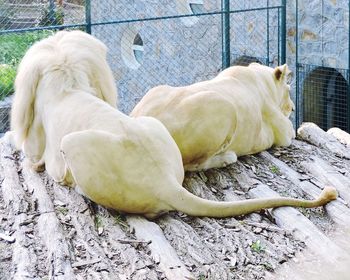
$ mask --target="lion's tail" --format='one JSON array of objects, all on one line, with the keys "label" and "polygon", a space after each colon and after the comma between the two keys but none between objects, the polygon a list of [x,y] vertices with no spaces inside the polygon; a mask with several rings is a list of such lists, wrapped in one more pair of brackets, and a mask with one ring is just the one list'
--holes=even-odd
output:
[{"label": "lion's tail", "polygon": [[23,59],[19,67],[16,78],[15,83],[15,93],[12,105],[11,114],[11,130],[13,131],[14,141],[17,148],[20,149],[28,133],[30,127],[33,120],[34,114],[34,108],[35,94],[36,90],[40,77],[40,64],[33,62],[32,63],[27,59]]},{"label": "lion's tail", "polygon": [[336,199],[338,195],[336,190],[334,187],[326,186],[316,200],[308,200],[285,197],[278,197],[255,199],[248,199],[248,200],[224,202],[207,200],[196,196],[180,186],[179,186],[169,195],[169,199],[175,197],[178,199],[172,199],[169,204],[176,210],[192,216],[200,216],[222,218],[227,217],[231,217],[249,214],[256,211],[260,211],[262,209],[274,208],[284,206],[302,207],[307,208],[323,206],[329,202]]}]

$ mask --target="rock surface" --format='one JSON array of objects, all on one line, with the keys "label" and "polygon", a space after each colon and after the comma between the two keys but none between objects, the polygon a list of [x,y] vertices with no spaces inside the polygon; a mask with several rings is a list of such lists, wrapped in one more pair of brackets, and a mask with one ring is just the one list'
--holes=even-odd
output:
[{"label": "rock surface", "polygon": [[[216,200],[234,200],[277,195],[311,199],[317,196],[325,185],[332,185],[339,190],[340,198],[323,208],[309,209],[295,209],[286,207],[235,218],[216,219],[190,217],[181,213],[170,213],[152,222],[138,216],[126,215],[110,211],[87,200],[73,190],[55,183],[44,173],[35,173],[23,164],[23,156],[13,150],[3,137],[0,146],[0,279],[175,279],[266,279],[274,275],[275,271],[292,262],[297,254],[307,248],[314,254],[333,264],[346,255],[341,245],[331,238],[339,226],[349,224],[350,159],[346,156],[350,150],[333,136],[323,131],[305,126],[298,139],[289,148],[277,148],[255,155],[240,158],[238,162],[225,168],[187,174],[183,185],[198,196]],[[311,139],[328,139],[333,145],[327,145],[322,141],[315,141]]]}]

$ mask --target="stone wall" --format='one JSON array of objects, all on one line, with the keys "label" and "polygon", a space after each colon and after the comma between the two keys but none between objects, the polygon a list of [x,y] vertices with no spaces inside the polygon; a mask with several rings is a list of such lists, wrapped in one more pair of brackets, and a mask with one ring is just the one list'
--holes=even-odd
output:
[{"label": "stone wall", "polygon": [[[346,108],[349,97],[348,97],[346,81],[348,82],[349,62],[349,5],[348,1],[342,0],[299,0],[298,13],[298,61],[299,67],[298,71],[299,93],[299,117],[300,121],[315,121],[317,124],[325,129],[335,126],[347,130],[350,114]],[[287,1],[288,5],[287,32],[287,53],[288,63],[294,66],[292,71],[295,71],[296,61],[296,38],[297,34],[296,25],[296,1]],[[293,97],[296,93],[296,88],[294,87],[292,93]],[[317,122],[316,119],[323,120]]]},{"label": "stone wall", "polygon": [[[348,69],[349,27],[349,6],[348,1],[342,0],[299,0],[298,12],[299,21],[298,25],[299,31],[299,62],[301,63],[328,66],[334,68]],[[296,22],[295,7],[296,1],[287,1],[288,5],[287,34],[287,39],[288,59],[291,64],[295,63],[295,57],[296,47],[295,43],[296,29]]]},{"label": "stone wall", "polygon": [[[187,17],[106,25],[92,27],[92,33],[106,43],[109,48],[109,60],[117,81],[120,99],[120,108],[125,112],[129,112],[143,95],[151,88],[159,84],[184,85],[213,77],[221,70],[222,58],[221,14],[196,17]],[[277,63],[277,10],[270,11],[270,39],[267,35],[267,10],[241,13],[235,13],[230,16],[231,26],[230,33],[232,62],[240,56],[245,55],[256,57],[262,62]],[[197,0],[189,1],[185,0],[173,1],[126,1],[106,0],[102,4],[97,1],[92,1],[93,22],[105,21],[112,18],[118,20],[146,18],[150,17],[177,16],[181,14],[192,14],[187,2],[202,3],[201,12],[215,12],[221,10],[221,1]],[[254,7],[263,7],[262,1],[243,1],[243,7],[240,1],[231,1],[231,9],[248,9]],[[140,36],[143,44],[136,60],[132,50],[133,41],[136,36]],[[269,54],[267,54],[267,40],[269,40]]]},{"label": "stone wall", "polygon": [[[92,26],[92,34],[105,42],[109,49],[109,61],[114,73],[120,97],[120,109],[128,113],[149,89],[159,84],[184,85],[213,77],[221,70],[222,60],[221,15],[196,16],[147,21],[129,21],[135,19],[187,15],[192,15],[189,2],[195,3],[201,12],[217,12],[221,10],[221,0],[160,0],[137,1],[119,0],[107,0],[103,1],[91,1],[92,19],[93,23],[114,20],[124,23]],[[316,66],[307,67],[311,71],[318,66],[325,66],[340,69],[348,69],[348,29],[349,21],[348,0],[299,0],[299,62]],[[255,58],[263,63],[278,65],[278,16],[277,9],[230,14],[231,64],[244,55]],[[287,1],[287,62],[292,71],[296,72],[296,1]],[[230,0],[230,10],[242,10],[265,7],[268,2],[270,6],[280,5],[281,0],[256,0],[248,1]],[[293,84],[291,95],[295,99],[296,89]],[[301,87],[307,74],[299,77]]]},{"label": "stone wall", "polygon": [[[131,111],[140,98],[151,88],[159,84],[184,85],[214,77],[221,69],[222,54],[221,15],[200,16],[117,24],[94,27],[93,34],[105,42],[109,48],[110,62],[117,81],[120,99],[120,109],[127,113]],[[349,21],[348,0],[298,0],[298,11],[296,11],[296,1],[287,1],[287,62],[292,71],[296,74],[296,38],[297,34],[296,23],[296,13],[298,13],[298,63],[305,64],[305,69],[300,68],[299,83],[300,94],[303,90],[304,81],[312,71],[320,66],[338,69],[342,73],[341,69],[348,69]],[[278,65],[278,47],[279,17],[277,9],[272,10],[248,11],[230,14],[231,64],[244,55],[255,58],[260,62],[271,65]],[[148,1],[106,0],[103,4],[93,1],[93,21],[102,21],[111,19],[124,20],[152,17],[173,16],[192,13],[188,3],[203,4],[200,12],[215,12],[221,10],[221,0],[210,1],[206,0]],[[277,6],[281,4],[281,0],[258,0],[246,1],[230,0],[230,10],[244,10],[269,6]],[[139,34],[143,44],[138,59],[133,58],[132,41]],[[296,83],[292,83],[291,96],[296,101]],[[321,93],[313,91],[315,95],[308,98],[320,98]],[[302,112],[303,100],[301,96],[298,105]],[[347,74],[342,76],[348,80]]]}]

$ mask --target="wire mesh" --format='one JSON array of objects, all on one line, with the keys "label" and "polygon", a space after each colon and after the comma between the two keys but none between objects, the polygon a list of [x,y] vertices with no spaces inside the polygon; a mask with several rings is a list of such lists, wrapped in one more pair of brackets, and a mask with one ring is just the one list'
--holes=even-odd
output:
[{"label": "wire mesh", "polygon": [[[110,63],[117,81],[120,100],[119,108],[126,113],[130,112],[135,105],[149,89],[157,85],[164,84],[175,86],[185,85],[214,77],[222,68],[223,56],[228,55],[228,66],[244,60],[248,57],[263,64],[277,64],[279,59],[279,40],[278,15],[281,11],[281,6],[268,6],[268,0],[263,5],[260,1],[256,1],[255,5],[246,1],[230,1],[228,13],[229,20],[225,26],[223,18],[226,14],[222,8],[223,1],[161,1],[161,3],[150,1],[137,5],[133,2],[127,3],[121,2],[116,6],[115,1],[109,0],[104,2],[102,11],[98,2],[92,2],[92,34],[106,43],[110,51]],[[94,26],[94,23],[110,19],[114,14],[119,24],[114,24]],[[228,37],[224,38],[225,30],[229,30]],[[278,5],[279,1],[274,2]]]},{"label": "wire mesh", "polygon": [[50,26],[58,26],[70,24],[85,24],[85,12],[84,1],[79,0],[61,1],[25,0],[0,0],[0,135],[9,129],[9,116],[12,98],[11,96],[14,91],[14,81],[18,64],[28,48],[35,42],[53,34],[54,30],[50,30]]},{"label": "wire mesh", "polygon": [[296,37],[297,42],[296,46],[297,50],[296,57],[297,81],[298,85],[297,90],[297,99],[298,110],[297,127],[302,122],[313,122],[319,125],[322,129],[327,130],[332,127],[338,127],[346,131],[350,132],[350,103],[349,80],[349,65],[350,61],[349,54],[349,2],[344,0],[334,2],[297,0],[296,5],[296,30],[298,30]]},{"label": "wire mesh", "polygon": [[348,75],[348,70],[331,68],[331,67],[318,66],[305,64],[301,64],[299,67],[300,90],[302,94],[302,106],[303,121],[308,122],[314,122],[323,129],[327,130],[332,127],[338,127],[344,130],[348,130],[349,122],[349,112],[348,106],[349,102],[348,89],[349,88],[347,79]]},{"label": "wire mesh", "polygon": [[[280,0],[253,1],[215,0],[142,1],[112,0],[98,1],[79,0],[0,0],[0,101],[0,133],[8,129],[8,116],[13,90],[13,82],[18,64],[27,49],[36,41],[46,37],[59,29],[78,28],[87,31],[108,45],[108,60],[113,72],[119,95],[119,108],[127,114],[150,88],[161,84],[167,84],[175,86],[185,85],[214,77],[223,68],[223,60],[227,61],[226,66],[237,64],[248,64],[252,62],[274,65],[279,63],[281,42],[280,16],[282,8]],[[229,4],[227,10],[222,9],[225,3]],[[5,104],[6,110],[1,109],[1,104]]]},{"label": "wire mesh", "polygon": [[280,64],[281,54],[281,44],[280,38],[282,30],[281,25],[281,16],[282,10],[280,5],[282,1],[266,0],[264,1],[231,1],[231,8],[233,12],[231,16],[233,24],[231,26],[231,37],[233,53],[233,56],[236,60],[239,54],[244,54],[248,62],[258,62],[269,65],[275,65]]},{"label": "wire mesh", "polygon": [[119,97],[119,108],[128,114],[146,92],[153,87],[162,84],[168,84],[174,86],[179,86],[214,77],[221,70],[221,40],[220,23],[221,19],[220,15],[201,16],[198,20],[200,24],[198,28],[185,25],[177,18],[140,22],[126,23],[115,25],[96,26],[92,28],[92,34],[106,43],[109,48],[110,64],[117,81]]}]

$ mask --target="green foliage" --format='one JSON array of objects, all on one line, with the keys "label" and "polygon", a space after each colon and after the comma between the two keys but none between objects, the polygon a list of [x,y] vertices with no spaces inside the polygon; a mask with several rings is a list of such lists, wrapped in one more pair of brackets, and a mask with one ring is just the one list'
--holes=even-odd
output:
[{"label": "green foliage", "polygon": [[36,31],[32,32],[20,33],[0,34],[0,63],[8,64],[16,67],[27,50],[33,43],[46,37],[47,37],[54,32],[44,30],[42,31]]},{"label": "green foliage", "polygon": [[14,67],[10,65],[4,64],[0,64],[0,100],[12,94],[14,90],[14,80],[16,75],[16,71]]},{"label": "green foliage", "polygon": [[273,165],[272,165],[269,167],[271,172],[275,174],[279,174],[280,172],[279,168],[277,166]]},{"label": "green foliage", "polygon": [[16,33],[4,34],[0,35],[0,100],[13,93],[13,86],[17,67],[20,61],[29,47],[35,42],[51,35],[53,31],[34,31],[36,32]]},{"label": "green foliage", "polygon": [[265,251],[265,246],[262,245],[260,240],[256,240],[258,241],[252,243],[251,247],[252,251],[259,253],[261,253]]},{"label": "green foliage", "polygon": [[64,15],[63,10],[59,7],[52,10],[49,8],[43,10],[39,25],[42,26],[64,25]]},{"label": "green foliage", "polygon": [[114,216],[114,220],[115,224],[117,224],[125,228],[128,228],[129,227],[126,221],[126,218],[123,216],[119,214],[117,214]]}]

